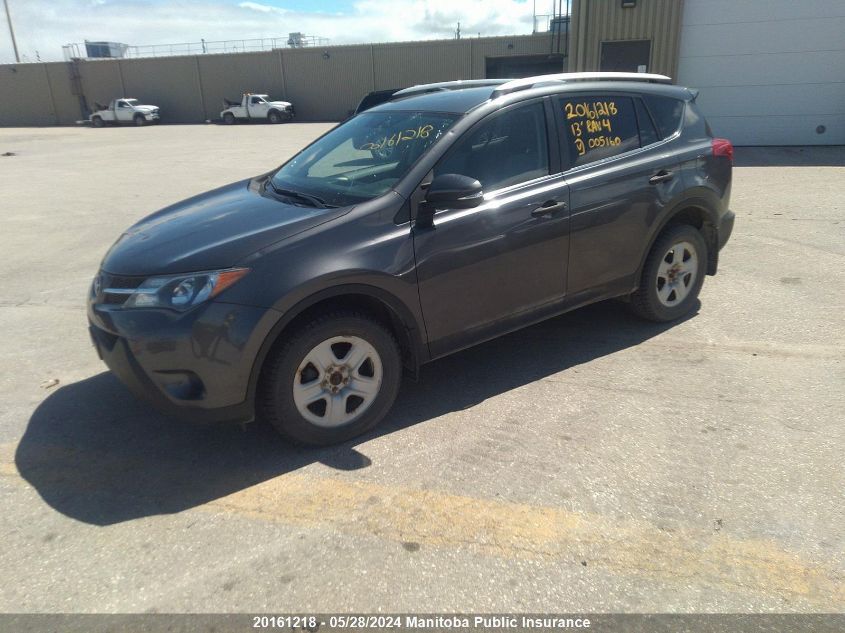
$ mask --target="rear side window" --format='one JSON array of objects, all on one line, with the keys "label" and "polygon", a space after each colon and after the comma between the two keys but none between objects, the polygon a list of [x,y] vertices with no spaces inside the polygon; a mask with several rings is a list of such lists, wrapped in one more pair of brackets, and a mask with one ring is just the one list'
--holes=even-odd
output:
[{"label": "rear side window", "polygon": [[653,122],[648,112],[640,99],[635,99],[636,112],[639,126],[640,136],[640,143],[642,147],[655,143],[660,139],[658,135]]},{"label": "rear side window", "polygon": [[668,97],[649,95],[642,95],[656,124],[661,137],[665,139],[673,134],[679,129],[684,110],[684,102],[680,100]]},{"label": "rear side window", "polygon": [[635,149],[639,147],[639,131],[633,98],[627,97],[603,96],[583,96],[579,97],[560,99],[560,104],[565,130],[566,143],[568,147],[572,165],[576,166],[610,157]]},{"label": "rear side window", "polygon": [[450,173],[465,175],[477,179],[482,185],[485,192],[510,186],[550,174],[545,113],[542,103],[538,102],[533,104],[510,109],[483,122],[468,132],[435,168],[435,175]]}]

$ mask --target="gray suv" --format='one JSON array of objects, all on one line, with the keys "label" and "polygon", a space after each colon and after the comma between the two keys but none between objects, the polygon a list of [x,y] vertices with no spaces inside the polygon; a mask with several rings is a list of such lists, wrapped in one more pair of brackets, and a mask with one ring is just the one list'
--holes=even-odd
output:
[{"label": "gray suv", "polygon": [[716,274],[719,252],[731,233],[734,216],[728,209],[733,153],[731,142],[713,137],[691,91],[655,74],[577,73],[519,79],[453,82],[408,88],[331,130],[272,172],[191,198],[155,213],[128,229],[108,251],[91,288],[88,307],[91,336],[102,359],[132,390],[184,418],[212,421],[245,421],[261,416],[292,440],[316,445],[342,441],[369,430],[388,414],[405,371],[414,374],[421,364],[580,306],[611,298],[624,298],[638,316],[657,321],[675,320],[692,310],[705,276]]}]

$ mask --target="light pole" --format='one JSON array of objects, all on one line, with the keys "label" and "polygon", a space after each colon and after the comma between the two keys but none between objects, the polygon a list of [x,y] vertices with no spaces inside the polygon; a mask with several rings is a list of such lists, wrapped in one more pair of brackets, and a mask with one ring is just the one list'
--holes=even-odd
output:
[{"label": "light pole", "polygon": [[5,9],[9,30],[14,51],[16,62],[20,64],[20,59],[17,46],[12,23],[8,5],[8,0],[4,0]]}]

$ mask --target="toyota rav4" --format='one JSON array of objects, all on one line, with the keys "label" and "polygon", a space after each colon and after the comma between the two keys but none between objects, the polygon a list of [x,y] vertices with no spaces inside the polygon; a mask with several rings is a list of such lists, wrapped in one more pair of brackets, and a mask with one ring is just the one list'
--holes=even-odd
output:
[{"label": "toyota rav4", "polygon": [[696,93],[656,74],[576,73],[507,80],[478,80],[411,87],[332,129],[274,171],[185,200],[141,220],[123,234],[105,255],[89,295],[88,314],[92,338],[104,362],[134,391],[187,419],[244,421],[262,416],[289,438],[312,445],[338,442],[367,431],[388,415],[404,372],[415,373],[420,364],[592,302],[623,297],[638,316],[669,322],[692,311],[706,275],[717,273],[719,252],[731,234],[735,215],[729,210],[733,149],[728,140],[714,138],[696,102]]}]

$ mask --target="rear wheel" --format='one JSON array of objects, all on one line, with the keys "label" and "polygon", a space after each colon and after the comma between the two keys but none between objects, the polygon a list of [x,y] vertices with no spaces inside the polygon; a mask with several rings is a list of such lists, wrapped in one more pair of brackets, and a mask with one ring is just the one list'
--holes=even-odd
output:
[{"label": "rear wheel", "polygon": [[230,112],[226,112],[223,116],[223,122],[228,125],[232,125],[235,124],[236,120],[234,114]]},{"label": "rear wheel", "polygon": [[273,110],[268,113],[268,119],[270,123],[277,124],[281,123],[283,119],[281,115],[278,111]]},{"label": "rear wheel", "polygon": [[98,116],[94,116],[92,119],[92,123],[93,127],[100,128],[104,127],[105,126],[105,122],[102,118]]},{"label": "rear wheel", "polygon": [[705,242],[700,232],[694,227],[687,225],[669,226],[658,238],[649,254],[644,267],[640,286],[631,297],[631,306],[635,313],[644,318],[655,321],[670,321],[686,315],[694,305],[703,283],[707,265],[707,252]]},{"label": "rear wheel", "polygon": [[364,314],[343,311],[317,318],[285,336],[285,342],[273,352],[266,362],[259,386],[259,411],[282,434],[300,443],[323,445],[344,441],[365,432],[378,424],[385,416],[395,400],[401,380],[402,366],[398,344],[388,328]]}]

